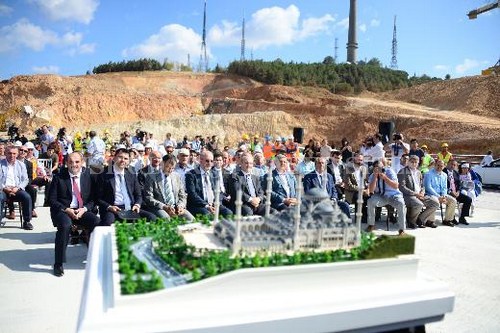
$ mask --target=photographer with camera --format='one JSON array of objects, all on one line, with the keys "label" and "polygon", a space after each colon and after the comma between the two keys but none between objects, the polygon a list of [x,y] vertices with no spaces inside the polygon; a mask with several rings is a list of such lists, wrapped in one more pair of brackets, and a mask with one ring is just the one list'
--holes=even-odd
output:
[{"label": "photographer with camera", "polygon": [[401,169],[400,164],[401,156],[404,154],[408,154],[410,149],[410,145],[404,142],[403,135],[399,133],[395,133],[392,138],[393,142],[387,145],[386,150],[391,153],[391,167],[394,171],[396,173]]},{"label": "photographer with camera", "polygon": [[396,209],[398,213],[397,222],[399,235],[403,235],[405,228],[405,221],[406,209],[403,195],[399,189],[399,185],[396,173],[391,168],[385,168],[385,159],[383,158],[373,163],[373,172],[369,177],[368,181],[369,183],[368,188],[370,193],[372,194],[367,203],[368,209],[368,225],[367,232],[373,231],[375,223],[375,207],[383,207],[387,205],[391,206]]}]

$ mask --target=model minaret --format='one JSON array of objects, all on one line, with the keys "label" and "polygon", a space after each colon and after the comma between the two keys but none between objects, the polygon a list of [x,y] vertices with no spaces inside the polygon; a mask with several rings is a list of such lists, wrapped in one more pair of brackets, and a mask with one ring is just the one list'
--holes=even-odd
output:
[{"label": "model minaret", "polygon": [[233,255],[238,253],[240,251],[241,247],[241,218],[242,196],[242,190],[238,189],[236,193],[235,208],[236,212],[235,210],[236,215],[235,216],[235,232],[232,249],[233,253]]},{"label": "model minaret", "polygon": [[358,181],[358,196],[357,203],[356,222],[356,241],[354,246],[358,246],[360,245],[361,235],[361,226],[362,212],[363,198],[363,194],[365,183],[366,171],[365,167],[361,166],[360,169],[360,178]]},{"label": "model minaret", "polygon": [[266,195],[265,212],[265,216],[266,218],[269,217],[270,213],[271,203],[272,183],[272,171],[270,167],[269,166],[269,170],[267,174],[266,181],[267,179]]},{"label": "model minaret", "polygon": [[214,207],[215,209],[213,221],[213,222],[214,227],[216,223],[218,223],[220,207],[220,179],[216,179],[214,189]]},{"label": "model minaret", "polygon": [[302,193],[303,189],[302,178],[300,174],[296,174],[297,183],[297,187],[296,191],[297,199],[297,203],[295,207],[294,214],[294,231],[293,246],[295,251],[298,251],[300,247],[299,234],[299,229],[301,217],[300,213],[301,207],[301,201]]}]

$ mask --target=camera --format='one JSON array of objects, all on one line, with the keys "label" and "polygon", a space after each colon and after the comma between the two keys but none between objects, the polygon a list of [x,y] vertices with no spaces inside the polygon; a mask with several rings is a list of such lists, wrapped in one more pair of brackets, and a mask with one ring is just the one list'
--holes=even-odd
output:
[{"label": "camera", "polygon": [[19,137],[19,128],[14,125],[10,125],[12,126],[9,126],[7,135],[9,136],[11,140],[13,140]]},{"label": "camera", "polygon": [[394,141],[398,140],[402,140],[402,136],[399,134],[394,134],[393,139]]}]

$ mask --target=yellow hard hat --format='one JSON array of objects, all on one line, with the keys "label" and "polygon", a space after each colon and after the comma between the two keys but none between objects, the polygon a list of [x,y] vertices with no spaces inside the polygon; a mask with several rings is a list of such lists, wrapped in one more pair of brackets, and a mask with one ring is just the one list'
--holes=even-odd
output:
[{"label": "yellow hard hat", "polygon": [[104,134],[109,134],[109,132],[110,134],[109,129],[105,129],[104,132]]},{"label": "yellow hard hat", "polygon": [[243,140],[248,140],[249,139],[249,135],[247,134],[243,134],[242,137]]},{"label": "yellow hard hat", "polygon": [[442,143],[441,148],[449,147],[447,143]]}]

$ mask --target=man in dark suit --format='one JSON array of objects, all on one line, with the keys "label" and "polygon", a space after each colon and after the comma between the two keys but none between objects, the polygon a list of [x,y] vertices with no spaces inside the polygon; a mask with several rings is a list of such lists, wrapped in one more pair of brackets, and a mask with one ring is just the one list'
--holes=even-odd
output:
[{"label": "man in dark suit", "polygon": [[[259,215],[263,216],[265,213],[265,196],[263,188],[262,190],[260,179],[252,173],[253,165],[253,156],[249,153],[243,153],[240,159],[240,166],[239,170],[235,170],[231,176],[230,185],[231,207],[234,211],[237,190],[241,189],[242,193],[242,205],[241,209],[242,215]],[[270,208],[273,212],[274,208]]]},{"label": "man in dark suit", "polygon": [[[425,196],[425,189],[423,185],[423,176],[418,168],[419,164],[419,157],[415,155],[411,155],[409,158],[408,165],[401,169],[398,173],[399,190],[402,192],[407,211],[406,216],[406,220],[407,228],[414,229],[417,227],[425,228],[425,226],[436,227],[434,220],[435,212],[439,206],[438,202],[431,200],[430,196]],[[425,210],[421,210],[425,205]]]},{"label": "man in dark suit", "polygon": [[157,151],[152,151],[149,155],[149,157],[150,163],[146,166],[138,171],[138,180],[142,190],[144,188],[146,176],[153,173],[159,173],[161,168],[160,169],[160,164],[162,160],[162,158],[161,154]]},{"label": "man in dark suit", "polygon": [[229,181],[231,177],[231,171],[224,168],[224,154],[225,153],[217,150],[213,152],[214,156],[214,165],[212,169],[211,169],[213,176],[220,185],[220,190],[221,202],[224,206],[228,206],[231,198],[229,192]]},{"label": "man in dark suit", "polygon": [[160,171],[147,174],[145,178],[144,192],[144,209],[160,217],[168,220],[172,217],[180,217],[192,222],[194,218],[190,212],[186,210],[187,196],[180,177],[177,173],[173,172],[176,164],[176,158],[172,155],[164,155],[163,161],[160,165]]},{"label": "man in dark suit", "polygon": [[[448,183],[448,194],[452,197],[458,202],[463,204],[458,222],[455,219],[451,222],[456,225],[460,223],[467,225],[469,224],[465,218],[465,217],[470,215],[470,208],[472,203],[472,199],[468,196],[460,192],[460,177],[458,171],[458,163],[456,160],[450,159],[446,167],[443,171],[447,174],[448,178],[447,185]],[[445,224],[450,225],[451,223]]]},{"label": "man in dark suit", "polygon": [[327,172],[332,175],[337,193],[338,197],[338,200],[342,200],[344,195],[344,184],[343,179],[345,175],[345,169],[342,163],[342,159],[341,152],[337,150],[332,150],[330,159],[328,160],[327,167]]},{"label": "man in dark suit", "polygon": [[306,194],[313,188],[321,188],[325,190],[328,194],[331,200],[336,202],[343,213],[350,217],[349,205],[345,202],[338,200],[338,195],[335,187],[335,183],[333,179],[332,175],[326,172],[326,159],[323,157],[316,157],[315,164],[315,171],[306,174],[303,180],[304,191]]},{"label": "man in dark suit", "polygon": [[[215,212],[215,205],[214,205],[216,186],[217,181],[212,172],[211,171],[213,163],[213,153],[209,151],[204,151],[200,156],[200,165],[187,173],[186,172],[185,181],[187,196],[187,210],[196,216],[197,214],[208,215],[213,215]],[[219,213],[224,216],[232,215],[232,211],[220,203]]]},{"label": "man in dark suit", "polygon": [[127,211],[131,210],[139,214],[141,217],[151,221],[156,219],[155,215],[142,209],[141,210],[142,200],[142,196],[140,186],[136,175],[132,173],[128,170],[128,166],[130,159],[130,154],[127,149],[121,148],[116,150],[112,165],[104,172],[100,174],[97,181],[99,185],[98,190],[98,199],[99,211],[101,219],[100,225],[105,226],[110,226],[118,217],[118,213],[123,210]]},{"label": "man in dark suit", "polygon": [[54,177],[48,194],[50,205],[50,213],[53,224],[57,229],[55,241],[55,252],[54,275],[61,276],[64,274],[63,263],[66,262],[66,250],[72,225],[73,224],[82,226],[91,233],[95,227],[99,222],[99,218],[93,212],[95,204],[93,194],[93,188],[90,173],[88,169],[82,169],[82,155],[77,152],[68,155],[67,160],[68,168],[64,168]]},{"label": "man in dark suit", "polygon": [[[25,188],[26,191],[30,196],[32,200],[32,217],[34,218],[38,216],[35,210],[35,206],[37,197],[37,191],[32,184],[33,180],[33,163],[27,159],[28,148],[24,145],[19,148],[19,153],[18,160],[24,162],[25,164],[29,181]],[[14,208],[12,204],[12,207],[9,207],[9,210],[13,212]]]},{"label": "man in dark suit", "polygon": [[[289,171],[289,163],[287,157],[281,154],[276,156],[275,161],[276,165],[276,169],[272,171],[272,182],[271,205],[273,208],[280,211],[290,206],[293,206],[297,204],[296,193],[296,187],[297,183],[295,177]],[[262,186],[265,187],[267,183],[267,174],[262,177]]]}]

